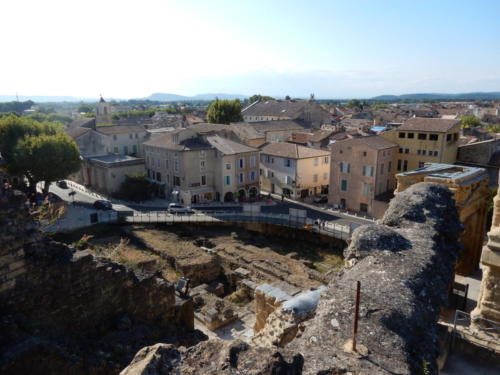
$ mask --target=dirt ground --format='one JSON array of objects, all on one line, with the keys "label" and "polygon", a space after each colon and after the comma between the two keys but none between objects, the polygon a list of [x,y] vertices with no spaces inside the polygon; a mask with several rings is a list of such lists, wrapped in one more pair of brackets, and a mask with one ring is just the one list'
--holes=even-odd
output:
[{"label": "dirt ground", "polygon": [[[343,259],[340,252],[324,246],[313,245],[305,241],[296,241],[249,231],[238,227],[220,226],[221,227],[165,226],[136,225],[128,226],[109,226],[103,225],[65,235],[57,235],[56,239],[82,247],[87,247],[96,255],[106,257],[129,266],[160,271],[165,279],[175,283],[182,274],[176,264],[193,262],[202,266],[217,254],[226,270],[233,270],[242,267],[251,271],[250,279],[257,283],[270,283],[281,280],[302,289],[319,286],[322,282],[322,277],[327,272],[341,270]],[[88,240],[81,242],[84,235],[91,236]],[[203,247],[211,249],[210,253]]]}]

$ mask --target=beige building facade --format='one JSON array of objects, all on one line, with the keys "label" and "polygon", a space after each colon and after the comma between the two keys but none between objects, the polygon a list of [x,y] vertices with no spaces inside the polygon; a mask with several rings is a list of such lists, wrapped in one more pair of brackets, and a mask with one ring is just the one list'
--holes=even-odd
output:
[{"label": "beige building facade", "polygon": [[369,215],[375,217],[382,217],[386,205],[378,202],[377,196],[393,191],[395,187],[395,159],[398,147],[395,143],[386,140],[378,136],[368,136],[348,139],[335,142],[331,146],[331,157],[332,161],[330,175],[329,203],[340,208]]},{"label": "beige building facade", "polygon": [[415,117],[406,121],[398,128],[380,133],[379,136],[399,145],[396,161],[396,171],[403,172],[423,167],[425,163],[441,163],[452,164],[456,162],[458,146],[458,142],[460,134],[460,120],[453,119],[431,118],[421,118]]},{"label": "beige building facade", "polygon": [[151,181],[157,185],[157,191],[159,196],[172,201],[176,201],[186,204],[195,204],[214,201],[229,201],[242,200],[258,194],[259,179],[258,174],[258,150],[221,137],[216,135],[202,135],[189,129],[180,129],[162,136],[156,137],[144,143],[147,174]]},{"label": "beige building facade", "polygon": [[93,189],[94,190],[107,195],[113,194],[118,191],[125,180],[127,176],[140,175],[145,173],[144,160],[140,158],[136,158],[131,156],[115,155],[105,155],[103,156],[88,157],[83,159],[82,167],[79,172],[72,176],[75,181]]},{"label": "beige building facade", "polygon": [[261,166],[260,171],[261,189],[268,192],[282,195],[296,199],[328,193],[328,189],[330,168],[330,153],[326,151],[314,149],[290,143],[271,143],[261,149],[260,158]]}]

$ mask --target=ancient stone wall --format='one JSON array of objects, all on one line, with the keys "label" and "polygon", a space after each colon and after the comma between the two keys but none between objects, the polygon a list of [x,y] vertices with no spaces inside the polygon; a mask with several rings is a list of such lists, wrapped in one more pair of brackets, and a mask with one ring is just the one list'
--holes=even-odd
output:
[{"label": "ancient stone wall", "polygon": [[[39,233],[33,221],[23,206],[24,196],[12,197],[0,206],[0,373],[24,372],[24,365],[35,358],[42,360],[38,370],[30,373],[78,373],[86,360],[80,361],[83,351],[95,349],[99,341],[104,348],[113,347],[112,342],[125,342],[133,351],[130,356],[135,353],[134,346],[150,342],[151,334],[156,335],[169,331],[177,325],[182,325],[188,330],[193,328],[192,306],[176,300],[173,285],[151,274],[139,275],[124,267],[108,260],[94,257],[86,251],[77,251],[63,244],[52,241]],[[127,349],[120,346],[120,355],[116,354],[120,359],[127,358]],[[66,367],[68,360],[78,363],[78,369]],[[105,364],[102,368],[103,373],[116,373]],[[60,372],[48,365],[59,364]],[[138,327],[137,332],[130,334],[134,327]],[[190,320],[184,315],[190,312]],[[43,361],[45,357],[53,360]],[[91,356],[96,353],[84,353]]]},{"label": "ancient stone wall", "polygon": [[478,318],[488,319],[500,323],[500,196],[498,191],[494,199],[494,208],[492,224],[488,237],[488,242],[482,251],[481,261],[483,273],[480,292],[476,309],[472,312],[473,320],[479,326],[487,326],[486,322],[480,322]]}]

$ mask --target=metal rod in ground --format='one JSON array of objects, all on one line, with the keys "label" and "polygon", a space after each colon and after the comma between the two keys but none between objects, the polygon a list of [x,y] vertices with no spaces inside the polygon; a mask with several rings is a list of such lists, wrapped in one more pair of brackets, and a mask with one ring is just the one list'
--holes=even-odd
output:
[{"label": "metal rod in ground", "polygon": [[360,281],[357,281],[356,299],[355,304],[355,311],[353,323],[353,330],[352,347],[352,351],[356,351],[356,342],[358,326],[359,311],[360,299],[360,288],[361,284]]}]

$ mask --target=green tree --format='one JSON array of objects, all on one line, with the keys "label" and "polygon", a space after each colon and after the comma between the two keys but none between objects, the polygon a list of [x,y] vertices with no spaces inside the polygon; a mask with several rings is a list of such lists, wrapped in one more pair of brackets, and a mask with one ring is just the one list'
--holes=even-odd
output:
[{"label": "green tree", "polygon": [[468,128],[481,126],[481,122],[477,117],[469,115],[465,115],[467,116],[462,116],[460,117],[461,123],[461,127],[464,128]]},{"label": "green tree", "polygon": [[6,163],[10,173],[17,174],[9,166],[15,163],[13,152],[18,142],[27,136],[35,136],[43,134],[53,135],[62,130],[62,124],[47,122],[39,122],[27,117],[21,117],[10,115],[0,119],[0,152]]},{"label": "green tree", "polygon": [[21,114],[24,110],[29,109],[35,104],[33,101],[29,100],[28,101],[22,102],[16,101],[0,103],[0,112],[13,112]]},{"label": "green tree", "polygon": [[71,137],[62,132],[54,134],[29,135],[20,140],[15,147],[14,154],[17,166],[23,173],[29,181],[31,190],[33,190],[37,183],[43,181],[44,185],[43,192],[47,193],[51,182],[65,178],[71,174],[77,172],[80,168],[80,157],[78,147]]},{"label": "green tree", "polygon": [[57,113],[52,113],[47,116],[47,120],[53,122],[60,122],[66,125],[72,122],[73,120],[71,117],[71,116],[63,114]]},{"label": "green tree", "polygon": [[291,100],[291,97],[288,95],[286,95],[285,98],[285,100]]},{"label": "green tree", "polygon": [[77,107],[77,111],[80,113],[86,113],[93,112],[94,109],[92,105],[82,103]]},{"label": "green tree", "polygon": [[353,108],[361,109],[362,108],[362,104],[360,100],[358,99],[352,99],[348,101],[347,106]]},{"label": "green tree", "polygon": [[253,103],[257,101],[265,101],[270,100],[274,100],[276,99],[270,96],[267,96],[258,94],[254,94],[256,95],[253,95],[248,99],[249,103]]},{"label": "green tree", "polygon": [[115,194],[116,197],[127,201],[133,201],[138,202],[147,200],[151,197],[153,188],[153,184],[149,182],[144,174],[136,174],[138,175],[126,176],[124,182],[120,186],[119,190]]},{"label": "green tree", "polygon": [[208,106],[207,116],[209,124],[210,123],[228,124],[232,122],[242,121],[241,107],[241,103],[238,99],[232,100],[219,100],[217,99]]}]

